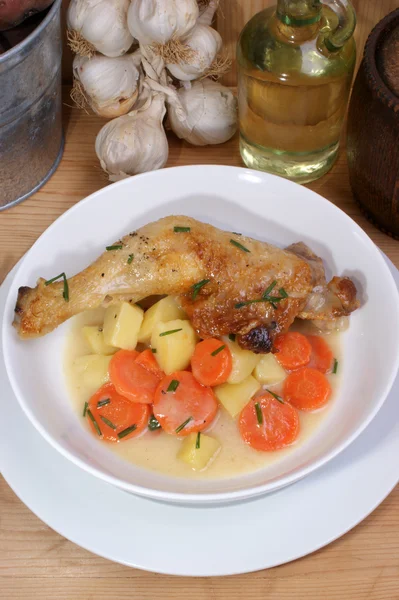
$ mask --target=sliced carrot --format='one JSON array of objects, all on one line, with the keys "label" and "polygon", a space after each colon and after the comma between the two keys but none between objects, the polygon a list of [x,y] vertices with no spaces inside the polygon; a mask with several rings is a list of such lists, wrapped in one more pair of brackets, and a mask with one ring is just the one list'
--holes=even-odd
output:
[{"label": "sliced carrot", "polygon": [[312,347],[312,352],[310,361],[308,366],[316,369],[323,373],[329,373],[332,369],[334,357],[332,352],[329,346],[323,337],[315,335],[308,335],[307,337]]},{"label": "sliced carrot", "polygon": [[284,369],[289,370],[297,369],[308,364],[310,360],[312,349],[311,345],[307,338],[303,334],[296,332],[287,332],[276,337],[274,344],[274,347],[276,351],[275,357]]},{"label": "sliced carrot", "polygon": [[191,361],[192,372],[197,381],[206,386],[215,386],[226,382],[232,370],[232,357],[229,348],[221,341],[217,339],[206,339],[196,345]]},{"label": "sliced carrot", "polygon": [[113,383],[118,393],[124,396],[133,402],[139,403],[152,404],[155,391],[159,383],[159,377],[137,362],[137,352],[128,350],[119,350],[111,359],[109,366],[109,373],[111,382]]},{"label": "sliced carrot", "polygon": [[147,426],[149,417],[151,413],[149,405],[145,404],[134,403],[119,394],[112,383],[107,383],[100,388],[91,398],[88,404],[87,417],[92,430],[98,436],[100,431],[102,438],[108,441],[116,442],[126,440],[138,436]]},{"label": "sliced carrot", "polygon": [[137,355],[136,362],[142,366],[157,377],[159,381],[165,376],[164,372],[161,369],[151,349],[147,349]]},{"label": "sliced carrot", "polygon": [[155,394],[153,412],[164,431],[172,435],[185,436],[190,433],[205,430],[215,418],[218,408],[218,403],[211,388],[201,385],[189,371],[178,371],[165,377],[159,385]]},{"label": "sliced carrot", "polygon": [[266,451],[272,451],[281,449],[291,444],[297,439],[300,430],[299,415],[297,410],[289,404],[280,402],[268,393],[254,398],[245,406],[240,415],[239,420],[239,430],[242,438],[248,445],[257,450]]},{"label": "sliced carrot", "polygon": [[317,409],[325,405],[328,401],[331,395],[331,386],[326,376],[316,369],[306,367],[297,371],[290,373],[284,382],[283,393],[285,400],[300,410],[309,411]]}]

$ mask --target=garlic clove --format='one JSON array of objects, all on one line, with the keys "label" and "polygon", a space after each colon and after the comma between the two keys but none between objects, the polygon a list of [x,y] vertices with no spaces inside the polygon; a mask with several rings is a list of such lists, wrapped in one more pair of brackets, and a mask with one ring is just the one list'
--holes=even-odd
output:
[{"label": "garlic clove", "polygon": [[166,163],[168,156],[168,144],[162,121],[166,111],[164,94],[154,94],[149,100],[143,109],[137,110],[113,120],[106,124],[100,131],[96,138],[95,149],[103,170],[107,172],[112,182],[125,177],[162,168]]},{"label": "garlic clove", "polygon": [[195,26],[199,13],[198,5],[196,0],[132,0],[128,12],[128,26],[131,33],[141,44],[148,45],[156,43],[160,44],[164,44],[173,38],[179,38],[185,35]]},{"label": "garlic clove", "polygon": [[194,145],[220,144],[229,140],[235,133],[237,129],[237,102],[231,90],[209,79],[193,82],[190,89],[181,88],[177,93],[176,98],[168,97],[168,117],[171,128],[178,137]]},{"label": "garlic clove", "polygon": [[177,79],[183,81],[189,81],[197,79],[205,74],[211,66],[222,47],[222,39],[219,33],[214,29],[208,26],[197,24],[193,30],[182,40],[183,45],[187,48],[188,54],[187,60],[182,52],[182,59],[178,62],[170,62],[166,61],[166,66],[170,73]]},{"label": "garlic clove", "polygon": [[126,53],[132,45],[134,40],[127,27],[127,12],[130,4],[129,0],[71,0],[67,13],[67,24],[69,31],[74,32],[77,39],[76,44],[72,45],[73,52],[89,56],[93,53],[88,53],[87,48],[94,49],[109,57],[117,57]]},{"label": "garlic clove", "polygon": [[142,54],[138,51],[133,54],[127,54],[123,56],[114,58],[106,57],[98,54],[89,59],[79,56],[74,57],[73,68],[74,78],[81,84],[85,98],[95,113],[106,118],[114,118],[127,113],[133,107],[138,96],[139,73],[139,66]]}]

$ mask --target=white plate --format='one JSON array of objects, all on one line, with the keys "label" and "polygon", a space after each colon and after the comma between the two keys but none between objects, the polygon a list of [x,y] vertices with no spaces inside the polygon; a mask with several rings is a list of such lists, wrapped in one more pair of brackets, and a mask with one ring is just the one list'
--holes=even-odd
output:
[{"label": "white plate", "polygon": [[[383,408],[371,424],[349,448],[323,468],[299,482],[280,491],[249,502],[215,508],[180,507],[158,503],[130,495],[86,473],[64,458],[41,437],[22,412],[8,383],[3,362],[0,357],[0,410],[8,420],[0,438],[0,467],[3,475],[20,499],[44,522],[66,538],[98,555],[126,565],[160,573],[188,576],[230,575],[268,568],[302,557],[326,545],[341,536],[360,522],[382,502],[399,481],[399,462],[393,458],[399,456],[399,378],[395,383]],[[0,289],[0,313],[3,309],[10,276]],[[399,286],[399,273],[390,262],[390,267]]]},{"label": "white plate", "polygon": [[[358,436],[379,410],[396,376],[399,359],[399,300],[396,286],[380,253],[368,236],[345,214],[328,201],[307,189],[275,176],[233,167],[198,166],[163,170],[132,178],[106,188],[79,203],[63,215],[43,234],[26,255],[15,277],[6,305],[3,323],[4,358],[12,387],[23,409],[43,436],[65,456],[87,471],[126,490],[152,498],[178,502],[207,503],[235,501],[278,489],[303,477],[333,458]],[[176,478],[141,468],[120,459],[83,427],[81,418],[72,410],[67,388],[63,385],[62,356],[68,322],[40,340],[20,341],[11,325],[19,285],[33,285],[39,275],[49,278],[64,270],[69,276],[86,266],[110,243],[141,225],[170,214],[186,214],[233,231],[238,231],[284,246],[299,240],[305,241],[325,260],[329,273],[351,275],[358,284],[363,306],[351,316],[350,329],[342,335],[344,360],[340,362],[341,382],[335,399],[320,426],[305,442],[279,460],[255,472],[225,479],[203,480]]]}]

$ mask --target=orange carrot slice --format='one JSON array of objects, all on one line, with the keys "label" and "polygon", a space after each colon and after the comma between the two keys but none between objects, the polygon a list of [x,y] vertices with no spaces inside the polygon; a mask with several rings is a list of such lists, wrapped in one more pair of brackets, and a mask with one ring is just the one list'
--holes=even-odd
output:
[{"label": "orange carrot slice", "polygon": [[267,392],[266,394],[253,398],[244,408],[241,413],[239,419],[239,429],[241,437],[248,445],[257,450],[264,451],[274,451],[285,447],[293,443],[299,435],[300,427],[298,411],[294,407],[289,404],[280,402]]},{"label": "orange carrot slice", "polygon": [[134,403],[118,393],[112,383],[107,383],[100,388],[91,398],[88,404],[86,413],[92,430],[95,434],[100,436],[105,440],[113,442],[117,442],[138,436],[147,426],[148,420],[151,413],[150,408],[147,404]]},{"label": "orange carrot slice", "polygon": [[119,394],[124,396],[133,402],[139,403],[152,404],[155,391],[159,383],[159,377],[137,362],[137,352],[128,350],[119,350],[111,359],[109,366],[109,371],[110,379]]},{"label": "orange carrot slice", "polygon": [[332,371],[334,357],[332,352],[329,346],[323,337],[315,335],[308,335],[307,337],[312,347],[312,352],[310,361],[308,366],[316,369],[323,373],[328,373]]},{"label": "orange carrot slice", "polygon": [[307,338],[303,334],[296,332],[287,332],[276,337],[274,344],[274,347],[276,351],[275,357],[284,369],[289,370],[294,370],[299,368],[308,364],[310,360],[312,349],[311,345]]},{"label": "orange carrot slice", "polygon": [[151,349],[147,349],[137,355],[139,356],[136,359],[136,363],[141,365],[148,371],[157,377],[160,381],[165,375],[161,369]]},{"label": "orange carrot slice", "polygon": [[232,360],[231,353],[227,345],[217,339],[206,339],[196,345],[191,361],[192,372],[197,381],[206,386],[215,386],[226,382],[232,370]]},{"label": "orange carrot slice", "polygon": [[156,391],[154,401],[153,412],[164,431],[172,435],[185,436],[193,432],[201,431],[207,428],[215,417],[218,409],[218,403],[211,388],[201,385],[189,371],[177,371],[163,379]]},{"label": "orange carrot slice", "polygon": [[289,374],[284,383],[283,391],[284,399],[292,405],[301,410],[310,411],[317,409],[325,405],[328,401],[331,395],[332,390],[329,382],[325,375],[316,369],[306,367]]}]

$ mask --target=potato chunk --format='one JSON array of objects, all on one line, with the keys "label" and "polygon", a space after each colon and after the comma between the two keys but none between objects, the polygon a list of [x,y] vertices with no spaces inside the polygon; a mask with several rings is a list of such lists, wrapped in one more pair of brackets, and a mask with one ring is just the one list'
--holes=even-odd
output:
[{"label": "potato chunk", "polygon": [[226,340],[232,356],[232,370],[227,382],[233,384],[240,383],[250,375],[256,366],[260,359],[260,356],[250,351],[242,349],[238,344],[228,339]]},{"label": "potato chunk", "polygon": [[266,354],[261,357],[253,373],[254,377],[262,384],[271,385],[279,383],[284,380],[287,375],[285,371],[278,362],[273,354]]},{"label": "potato chunk", "polygon": [[255,394],[261,387],[260,383],[252,376],[250,375],[243,381],[237,384],[232,384],[226,383],[215,387],[214,390],[216,396],[220,402],[233,418],[237,416]]},{"label": "potato chunk", "polygon": [[89,393],[93,393],[105,383],[110,380],[109,379],[108,369],[111,356],[107,356],[95,354],[91,355],[86,355],[76,358],[73,364],[73,366],[84,386],[88,388]]},{"label": "potato chunk", "polygon": [[105,344],[113,346],[123,349],[132,350],[136,347],[138,340],[138,334],[143,320],[144,312],[141,308],[136,305],[123,302],[108,307],[105,313],[103,329],[103,333]]},{"label": "potato chunk", "polygon": [[[168,375],[176,371],[185,369],[188,367],[197,342],[197,335],[189,321],[177,319],[171,321],[159,323],[154,328],[151,338],[151,344],[152,348],[157,350],[155,356],[161,369]],[[172,331],[175,333],[166,333]]]},{"label": "potato chunk", "polygon": [[116,352],[117,348],[106,344],[104,340],[103,329],[97,326],[83,326],[82,331],[83,335],[93,353],[97,354],[108,355],[112,354]]},{"label": "potato chunk", "polygon": [[[191,433],[186,437],[182,443],[177,456],[181,460],[189,465],[192,469],[197,471],[205,469],[209,465],[210,461],[214,459],[220,450],[221,446],[218,440],[210,436],[205,435],[201,433],[198,440],[198,433]],[[200,448],[196,448],[198,444]]]},{"label": "potato chunk", "polygon": [[139,343],[149,344],[150,342],[152,333],[156,325],[161,322],[166,322],[177,319],[183,319],[187,318],[185,313],[178,305],[175,299],[171,296],[167,296],[157,302],[145,312],[143,321],[139,332],[138,339]]}]

